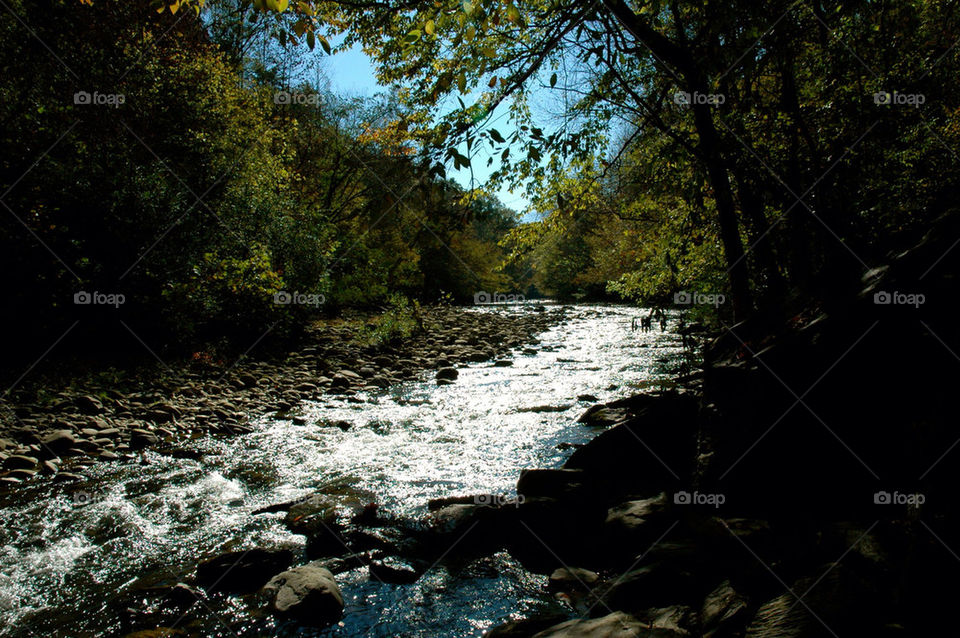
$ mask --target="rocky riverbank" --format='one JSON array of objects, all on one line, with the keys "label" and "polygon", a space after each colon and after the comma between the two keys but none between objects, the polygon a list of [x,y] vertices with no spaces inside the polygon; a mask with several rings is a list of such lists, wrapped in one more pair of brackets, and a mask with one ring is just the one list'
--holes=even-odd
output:
[{"label": "rocky riverbank", "polygon": [[960,513],[953,489],[957,482],[956,425],[950,400],[955,375],[942,372],[956,367],[959,331],[953,318],[952,301],[960,259],[953,251],[960,219],[944,218],[916,248],[865,274],[862,294],[828,308],[812,308],[781,325],[762,317],[724,329],[706,351],[703,378],[686,393],[638,397],[591,409],[582,421],[605,428],[591,443],[573,453],[563,469],[529,470],[520,476],[517,489],[524,497],[517,508],[456,513],[460,519],[479,521],[530,568],[549,575],[547,586],[569,605],[569,618],[523,618],[488,631],[490,638],[744,636],[751,638],[798,636],[917,636],[941,633],[952,626],[950,581],[930,577],[955,570],[960,539]]},{"label": "rocky riverbank", "polygon": [[0,407],[0,485],[11,487],[40,475],[54,476],[59,480],[82,480],[82,469],[98,462],[135,459],[143,449],[153,448],[189,454],[188,439],[212,433],[230,435],[249,431],[248,421],[267,414],[297,420],[300,402],[336,395],[349,401],[363,401],[362,394],[379,392],[398,382],[435,370],[439,383],[454,383],[458,363],[494,360],[496,365],[508,365],[511,350],[536,347],[536,335],[563,319],[564,309],[547,310],[542,306],[529,305],[526,312],[512,314],[471,312],[449,307],[424,308],[421,318],[425,329],[402,342],[364,345],[361,338],[362,325],[326,324],[314,326],[296,350],[269,358],[243,358],[234,365],[212,365],[203,361],[184,362],[154,379],[146,378],[135,392],[121,392],[111,385],[91,381],[59,390],[46,390],[47,400],[37,401],[35,391],[29,400],[5,400]]},{"label": "rocky riverbank", "polygon": [[[960,520],[953,493],[958,466],[947,458],[956,445],[956,427],[948,401],[953,377],[940,374],[930,363],[958,364],[950,346],[960,335],[948,312],[957,258],[950,256],[941,276],[920,276],[951,252],[944,233],[934,233],[913,251],[866,275],[862,295],[830,309],[815,309],[779,326],[761,318],[725,329],[707,350],[704,371],[678,391],[640,395],[588,409],[579,422],[600,432],[591,442],[575,450],[562,468],[529,469],[519,475],[516,498],[479,494],[429,502],[430,515],[422,521],[393,520],[363,494],[320,494],[265,510],[307,537],[307,565],[290,570],[292,556],[257,571],[240,587],[278,616],[319,627],[337,621],[343,609],[335,581],[337,573],[364,566],[372,578],[394,583],[412,583],[437,563],[463,563],[504,550],[543,578],[543,586],[567,607],[567,614],[520,618],[487,631],[490,638],[743,636],[754,638],[793,636],[923,636],[949,628],[951,588],[929,576],[956,567]],[[924,295],[925,305],[899,306],[885,301],[890,291]],[[239,557],[213,557],[223,582],[240,578],[228,569]]]}]

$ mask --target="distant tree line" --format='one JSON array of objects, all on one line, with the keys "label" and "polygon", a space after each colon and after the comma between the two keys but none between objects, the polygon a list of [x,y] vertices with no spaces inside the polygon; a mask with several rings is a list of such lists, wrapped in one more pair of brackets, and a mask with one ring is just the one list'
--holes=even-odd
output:
[{"label": "distant tree line", "polygon": [[408,128],[418,116],[390,94],[364,99],[335,96],[311,70],[306,48],[291,53],[276,41],[276,22],[253,11],[246,2],[211,3],[201,15],[156,13],[146,3],[103,0],[87,7],[75,1],[11,0],[11,11],[0,12],[0,194],[0,252],[10,347],[34,357],[77,320],[73,345],[127,348],[137,338],[155,348],[190,345],[225,338],[247,345],[269,329],[276,334],[292,330],[319,313],[334,313],[344,307],[377,308],[396,293],[426,301],[471,299],[476,291],[514,288],[509,276],[497,270],[505,254],[496,243],[516,224],[516,214],[485,192],[469,192],[437,172]]}]

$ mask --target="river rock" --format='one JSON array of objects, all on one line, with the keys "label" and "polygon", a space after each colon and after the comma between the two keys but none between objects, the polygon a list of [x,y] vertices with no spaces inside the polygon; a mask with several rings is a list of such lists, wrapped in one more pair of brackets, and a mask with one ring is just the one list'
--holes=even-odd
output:
[{"label": "river rock", "polygon": [[665,493],[655,497],[624,502],[609,509],[604,524],[605,545],[613,555],[619,550],[636,553],[637,548],[647,548],[664,534],[676,522],[676,518],[671,519]]},{"label": "river rock", "polygon": [[549,614],[520,620],[510,621],[493,628],[484,634],[482,638],[529,638],[539,632],[555,626],[567,620],[567,615],[563,614]]},{"label": "river rock", "polygon": [[6,476],[12,478],[20,480],[25,480],[33,478],[38,472],[36,469],[15,469],[8,472]]},{"label": "river rock", "polygon": [[[604,483],[610,493],[653,495],[662,491],[675,492],[682,484],[683,479],[691,476],[696,456],[697,415],[697,403],[693,398],[682,395],[665,395],[654,400],[646,398],[636,414],[603,432],[571,455],[563,467],[570,469],[582,469],[590,472],[593,478]],[[626,407],[621,404],[607,404],[616,407]]]},{"label": "river rock", "polygon": [[175,419],[175,415],[173,412],[154,408],[147,411],[144,416],[145,420],[158,424],[173,422]]},{"label": "river rock", "polygon": [[224,591],[234,593],[247,593],[257,591],[276,573],[287,568],[292,564],[294,556],[291,549],[264,549],[257,548],[249,550],[231,551],[201,562],[197,569],[197,583],[209,591]]},{"label": "river rock", "polygon": [[6,458],[3,463],[3,467],[8,470],[23,469],[32,469],[36,467],[39,461],[36,457],[34,457],[23,455],[11,455]]},{"label": "river rock", "polygon": [[369,572],[372,577],[385,583],[404,584],[412,583],[419,579],[420,573],[409,563],[401,559],[394,557],[385,557],[387,558],[371,561],[369,565]]},{"label": "river rock", "polygon": [[[515,507],[516,524],[511,528],[513,532],[508,542],[508,550],[529,571],[547,574],[562,566],[574,564],[592,564],[601,548],[598,542],[607,510],[602,502],[588,498],[566,498],[530,497],[525,496]],[[504,509],[514,509],[511,505]]]},{"label": "river rock", "polygon": [[663,608],[650,608],[640,616],[645,619],[651,629],[667,632],[668,636],[690,636],[692,628],[696,627],[696,615],[691,607],[684,605],[673,605]]},{"label": "river rock", "polygon": [[131,432],[131,436],[129,444],[131,450],[140,450],[155,445],[159,442],[159,438],[151,431],[143,429],[133,429]]},{"label": "river rock", "polygon": [[61,456],[68,450],[74,447],[77,443],[77,439],[71,431],[67,430],[58,430],[40,439],[41,447],[55,457]]},{"label": "river rock", "polygon": [[678,566],[668,563],[657,563],[629,571],[607,585],[600,588],[598,594],[610,608],[635,613],[641,613],[652,607],[664,607],[681,602],[686,603],[701,600],[696,579],[693,574]]},{"label": "river rock", "polygon": [[436,380],[446,380],[451,381],[457,379],[459,375],[459,373],[457,369],[453,367],[443,367],[438,370],[436,374]]},{"label": "river rock", "polygon": [[565,567],[560,567],[551,574],[548,581],[548,589],[552,591],[562,591],[566,592],[575,591],[589,591],[599,581],[599,575],[595,572],[583,568]]},{"label": "river rock", "polygon": [[627,419],[627,412],[626,408],[616,408],[598,404],[590,407],[578,418],[576,422],[593,427],[608,427]]},{"label": "river rock", "polygon": [[81,396],[74,399],[73,403],[81,413],[89,415],[96,415],[105,412],[105,409],[100,400],[92,396]]},{"label": "river rock", "polygon": [[615,612],[605,616],[593,619],[575,619],[557,625],[535,634],[532,638],[679,638],[678,634],[666,629],[651,629],[642,620],[621,612]]},{"label": "river rock", "polygon": [[589,488],[589,475],[582,470],[570,469],[526,469],[521,471],[517,484],[517,494],[526,497],[546,497],[553,498],[583,496]]},{"label": "river rock", "polygon": [[281,618],[290,619],[302,624],[317,627],[323,627],[337,622],[342,615],[344,606],[342,595],[332,573],[327,568],[311,563],[275,575],[261,590],[270,598],[270,610]]},{"label": "river rock", "polygon": [[438,555],[446,551],[456,549],[458,553],[471,555],[491,552],[503,547],[512,530],[513,520],[509,509],[493,505],[463,504],[452,504],[441,508],[430,515],[427,524],[430,548]]},{"label": "river rock", "polygon": [[729,580],[722,583],[705,598],[699,617],[700,623],[704,638],[719,638],[729,636],[740,635],[749,619],[748,613],[749,605],[747,598],[736,591],[732,586]]},{"label": "river rock", "polygon": [[331,390],[340,390],[348,388],[351,386],[351,380],[345,376],[338,373],[339,374],[335,374],[331,381],[330,386]]},{"label": "river rock", "polygon": [[[803,636],[858,635],[868,636],[880,634],[886,605],[878,597],[873,584],[842,564],[833,563],[819,566],[812,575],[796,580],[788,591],[762,605],[757,611],[746,632],[746,638],[763,638]],[[797,596],[802,596],[802,602],[798,602]]]},{"label": "river rock", "polygon": [[316,533],[325,527],[337,525],[337,501],[332,497],[322,494],[314,494],[291,505],[284,520],[285,525],[294,533],[308,535]]}]

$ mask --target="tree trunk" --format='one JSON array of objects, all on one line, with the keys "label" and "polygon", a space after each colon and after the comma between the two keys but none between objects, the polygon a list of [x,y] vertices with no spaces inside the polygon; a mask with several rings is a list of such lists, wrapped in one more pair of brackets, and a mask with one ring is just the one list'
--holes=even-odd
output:
[{"label": "tree trunk", "polygon": [[[734,315],[737,320],[745,319],[752,311],[748,264],[740,234],[739,224],[726,165],[719,148],[719,137],[714,126],[709,104],[692,104],[695,124],[706,166],[709,180],[713,189],[721,240],[727,264]],[[694,85],[705,89],[706,83],[698,83]]]},{"label": "tree trunk", "polygon": [[[707,170],[708,178],[714,193],[721,239],[727,264],[734,315],[739,320],[747,317],[752,311],[752,299],[749,282],[749,271],[739,231],[739,224],[726,165],[720,149],[720,142],[713,119],[710,104],[699,104],[692,100],[691,106],[703,161]],[[649,49],[658,60],[676,68],[683,77],[690,91],[706,95],[709,91],[708,85],[687,47],[677,44],[641,20],[623,0],[603,0],[604,5],[624,28]]]}]

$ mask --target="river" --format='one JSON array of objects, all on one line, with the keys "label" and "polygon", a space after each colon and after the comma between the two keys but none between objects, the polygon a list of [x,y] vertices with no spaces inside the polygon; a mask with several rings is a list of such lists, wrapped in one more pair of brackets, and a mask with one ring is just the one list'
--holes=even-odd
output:
[{"label": "river", "polygon": [[[317,491],[346,488],[371,491],[382,509],[409,517],[423,516],[429,498],[472,493],[511,494],[523,468],[561,466],[572,445],[587,442],[595,433],[573,422],[593,401],[578,399],[578,395],[592,395],[602,402],[670,383],[682,353],[678,336],[671,333],[631,331],[632,320],[647,311],[625,306],[570,305],[566,321],[540,335],[535,355],[517,351],[509,368],[479,362],[462,368],[455,384],[437,387],[431,375],[372,394],[348,399],[331,395],[303,407],[304,424],[264,417],[253,422],[253,432],[235,437],[204,437],[189,443],[195,459],[147,451],[142,462],[100,463],[86,471],[90,479],[78,487],[37,479],[0,498],[0,636],[122,636],[125,609],[145,606],[137,588],[146,580],[187,580],[199,559],[227,549],[303,545],[303,537],[289,533],[276,515],[252,515],[255,509]],[[189,636],[477,636],[516,613],[564,609],[544,591],[544,577],[527,573],[504,552],[461,567],[435,566],[413,585],[390,585],[371,580],[363,567],[337,576],[347,604],[341,624],[319,631],[279,625],[238,598],[216,595],[194,605],[175,627]],[[483,307],[476,312],[523,312],[517,307]],[[345,431],[327,424],[343,420],[353,425]]]}]

